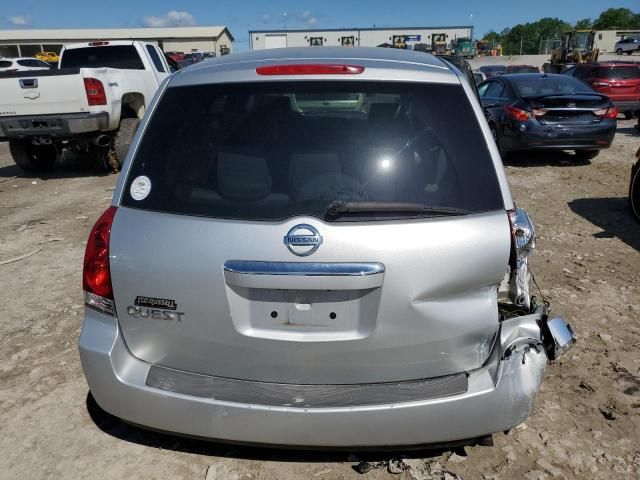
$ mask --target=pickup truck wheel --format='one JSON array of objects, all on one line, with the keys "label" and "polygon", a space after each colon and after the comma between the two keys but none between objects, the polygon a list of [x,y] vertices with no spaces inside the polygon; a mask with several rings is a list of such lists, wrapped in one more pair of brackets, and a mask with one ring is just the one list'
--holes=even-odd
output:
[{"label": "pickup truck wheel", "polygon": [[10,152],[15,163],[24,171],[29,172],[47,171],[52,169],[57,157],[57,153],[56,148],[52,145],[45,145],[35,146],[28,141],[20,140],[11,140],[9,143]]},{"label": "pickup truck wheel", "polygon": [[114,148],[113,148],[118,165],[118,168],[121,168],[124,162],[127,152],[135,134],[140,123],[140,119],[136,118],[125,118],[120,120],[120,127],[114,138]]}]

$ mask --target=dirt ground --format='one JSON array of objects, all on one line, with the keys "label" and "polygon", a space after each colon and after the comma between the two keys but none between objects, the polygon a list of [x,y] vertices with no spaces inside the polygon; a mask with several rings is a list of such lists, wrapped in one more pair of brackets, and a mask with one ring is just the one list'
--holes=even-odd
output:
[{"label": "dirt ground", "polygon": [[[360,460],[381,461],[404,454],[412,467],[393,478],[457,478],[469,479],[552,478],[640,478],[640,225],[629,214],[626,197],[633,154],[640,144],[640,138],[631,121],[620,121],[614,145],[588,164],[575,162],[571,154],[553,153],[515,156],[508,160],[507,170],[517,203],[529,211],[538,228],[539,242],[531,267],[554,311],[568,315],[580,341],[564,359],[549,367],[531,418],[509,434],[495,434],[495,447],[468,447],[463,450],[360,454],[299,452],[230,446],[153,433],[123,423],[99,410],[89,399],[76,348],[82,319],[81,267],[85,241],[94,220],[109,203],[117,175],[98,175],[68,165],[45,177],[25,176],[11,161],[6,144],[0,144],[0,301],[3,311],[0,322],[0,474],[1,479],[165,479],[288,479],[299,478],[344,479],[358,478],[379,479],[391,476],[383,466],[363,475],[352,469]],[[428,475],[435,462],[451,473]],[[29,253],[29,258],[1,264]]]}]

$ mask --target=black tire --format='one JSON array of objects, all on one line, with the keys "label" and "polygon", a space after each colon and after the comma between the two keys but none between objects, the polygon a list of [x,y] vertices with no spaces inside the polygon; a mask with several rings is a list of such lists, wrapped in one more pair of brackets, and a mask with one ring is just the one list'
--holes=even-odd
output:
[{"label": "black tire", "polygon": [[586,161],[590,160],[598,156],[600,152],[600,150],[594,149],[578,149],[580,150],[575,150],[575,154],[577,158],[581,160]]},{"label": "black tire", "polygon": [[23,170],[27,172],[35,172],[48,171],[52,169],[55,163],[57,156],[57,152],[54,145],[44,145],[36,146],[25,140],[9,140],[9,146],[10,152],[15,163]]},{"label": "black tire", "polygon": [[630,120],[634,118],[634,115],[632,111],[627,111],[623,112],[624,117],[626,120]]},{"label": "black tire", "polygon": [[617,56],[618,55],[622,55],[624,53],[622,49],[620,48],[619,47],[616,51]]},{"label": "black tire", "polygon": [[629,50],[631,51],[628,51],[626,52],[628,56],[632,55],[633,51]]},{"label": "black tire", "polygon": [[119,170],[122,166],[130,145],[141,121],[137,118],[123,118],[120,122],[120,127],[114,138],[113,150],[115,154],[115,158]]},{"label": "black tire", "polygon": [[629,192],[629,205],[632,212],[638,221],[640,221],[640,160],[633,167],[631,177]]}]

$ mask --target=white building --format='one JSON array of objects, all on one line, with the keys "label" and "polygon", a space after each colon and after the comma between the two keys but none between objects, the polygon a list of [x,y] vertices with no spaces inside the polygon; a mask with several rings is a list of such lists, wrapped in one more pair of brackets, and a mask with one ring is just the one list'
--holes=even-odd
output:
[{"label": "white building", "polygon": [[614,52],[614,47],[616,42],[630,36],[640,36],[640,30],[604,30],[600,31],[597,31],[595,37],[594,46],[600,50],[600,52]]},{"label": "white building", "polygon": [[228,53],[232,52],[232,43],[234,39],[226,26],[203,26],[201,27],[140,28],[86,29],[22,29],[0,30],[0,57],[32,56],[41,51],[50,51],[58,53],[64,44],[89,42],[99,40],[142,40],[157,43],[164,51],[201,52],[215,52],[217,56],[224,52]]},{"label": "white building", "polygon": [[283,30],[269,30],[249,31],[250,49],[255,50],[274,48],[316,46],[378,46],[385,44],[401,46],[405,45],[411,48],[416,44],[426,44],[430,46],[434,35],[445,40],[448,45],[458,38],[473,38],[473,26],[446,26],[442,27],[405,27],[383,28],[355,28],[333,29]]}]

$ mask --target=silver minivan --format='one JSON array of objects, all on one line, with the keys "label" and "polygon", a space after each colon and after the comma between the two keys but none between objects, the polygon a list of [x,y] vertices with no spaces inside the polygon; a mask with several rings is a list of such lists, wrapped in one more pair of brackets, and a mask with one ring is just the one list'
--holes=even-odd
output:
[{"label": "silver minivan", "polygon": [[426,53],[378,48],[305,48],[260,51],[221,57],[176,73],[160,89],[131,147],[110,206],[91,231],[84,262],[85,319],[80,341],[81,362],[92,394],[100,407],[123,420],[160,430],[227,441],[310,447],[387,447],[475,439],[512,428],[528,418],[548,361],[559,357],[576,339],[564,319],[550,315],[547,304],[529,293],[528,258],[535,244],[535,230],[527,214],[514,206],[501,160],[473,89],[455,67]]}]

